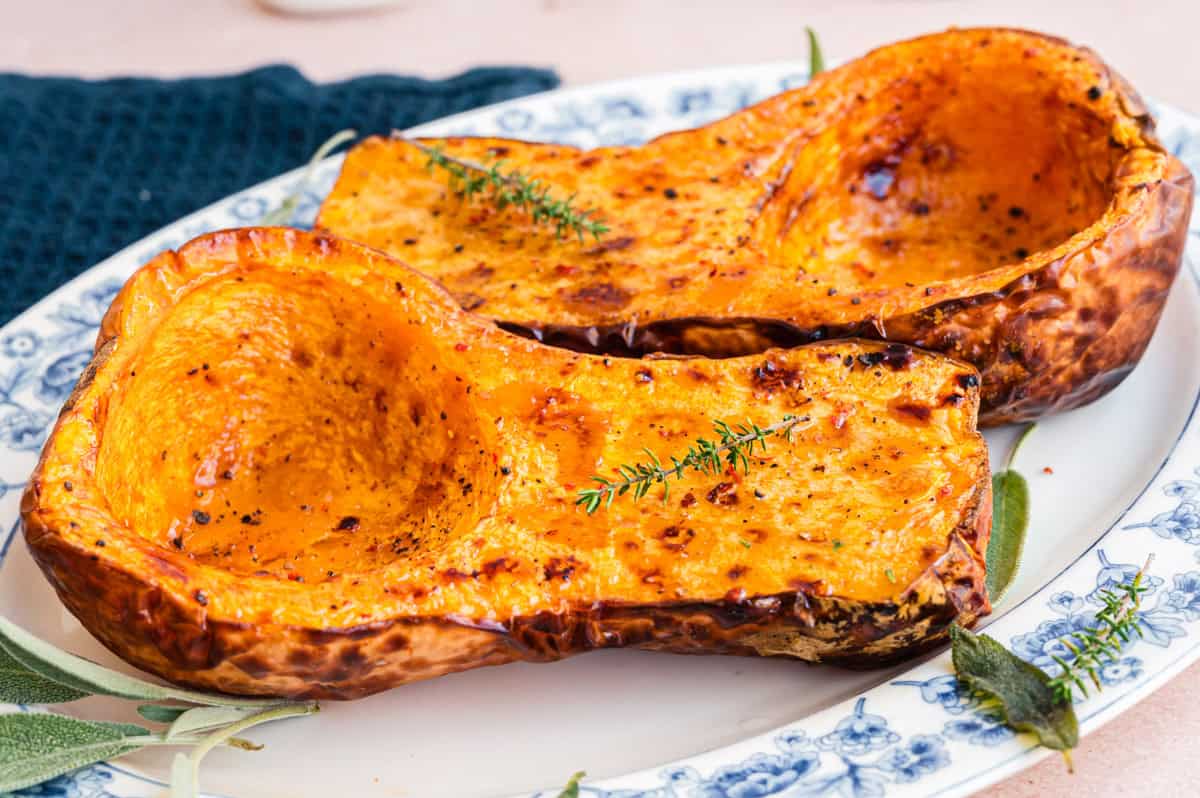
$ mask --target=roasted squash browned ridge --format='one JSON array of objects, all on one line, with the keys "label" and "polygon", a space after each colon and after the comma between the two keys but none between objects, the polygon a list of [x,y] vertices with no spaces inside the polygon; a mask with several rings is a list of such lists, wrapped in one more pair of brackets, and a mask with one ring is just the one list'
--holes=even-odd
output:
[{"label": "roasted squash browned ridge", "polygon": [[[726,360],[604,358],[547,347],[464,312],[438,284],[370,248],[320,235],[278,228],[212,233],[155,259],[127,282],[103,322],[95,358],[66,405],[26,491],[22,508],[26,541],[64,604],[120,657],[170,680],[233,693],[350,698],[443,673],[518,660],[549,661],[598,647],[632,646],[678,652],[780,655],[867,667],[910,655],[940,640],[954,618],[968,625],[988,610],[982,556],[990,530],[990,482],[985,444],[975,428],[980,382],[970,365],[896,344],[844,340]],[[664,504],[658,493],[588,515],[574,504],[580,486],[651,449],[663,456],[680,452],[715,419],[771,424],[787,413],[803,417],[791,443],[775,438],[747,472],[685,476]]]},{"label": "roasted squash browned ridge", "polygon": [[483,200],[462,201],[416,147],[401,140],[370,138],[352,150],[318,220],[319,228],[383,249],[443,282],[464,307],[547,341],[581,350],[633,354],[655,351],[725,356],[839,336],[881,337],[951,354],[974,364],[984,376],[981,424],[1026,420],[1089,402],[1114,387],[1137,363],[1151,336],[1181,260],[1192,199],[1192,176],[1154,137],[1152,119],[1133,89],[1092,52],[1037,33],[1004,29],[950,30],[885,47],[782,94],[700,129],[665,135],[641,147],[609,147],[592,150],[491,138],[438,140],[448,154],[490,161],[541,179],[582,208],[595,208],[612,230],[599,243],[559,240],[515,209],[500,211]]}]

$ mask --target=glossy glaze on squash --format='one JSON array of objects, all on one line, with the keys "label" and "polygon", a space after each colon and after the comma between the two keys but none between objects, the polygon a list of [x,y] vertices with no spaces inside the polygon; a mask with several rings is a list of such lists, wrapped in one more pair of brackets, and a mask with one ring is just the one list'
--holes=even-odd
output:
[{"label": "glossy glaze on squash", "polygon": [[[435,283],[366,247],[297,231],[262,229],[211,234],[157,258],[131,278],[106,316],[94,362],[58,421],[24,499],[26,541],[64,602],[98,638],[127,660],[169,679],[228,692],[347,698],[447,672],[515,660],[551,660],[594,648],[628,645],[685,652],[781,654],[866,667],[914,653],[940,639],[953,618],[968,624],[987,610],[982,556],[990,529],[990,483],[985,444],[975,429],[979,377],[965,364],[898,345],[847,340],[726,360],[602,358],[539,345],[464,312]],[[791,444],[775,439],[747,474],[691,475],[673,486],[670,501],[623,499],[590,517],[573,504],[579,486],[650,448],[664,456],[681,451],[716,418],[772,423],[786,413],[804,416]]]},{"label": "glossy glaze on squash", "polygon": [[594,208],[613,230],[599,243],[556,239],[515,209],[500,212],[484,201],[465,202],[448,190],[445,174],[425,171],[426,156],[404,141],[371,138],[353,149],[318,219],[319,228],[383,249],[443,282],[464,307],[552,343],[583,350],[634,354],[652,351],[728,355],[843,335],[885,338],[951,354],[975,364],[984,377],[983,424],[1025,420],[1088,402],[1118,384],[1144,352],[1181,259],[1192,195],[1192,176],[1154,138],[1152,120],[1133,90],[1091,52],[1039,34],[1013,30],[954,30],[886,47],[707,127],[663,136],[643,146],[590,150],[489,138],[437,141],[451,155],[503,162]]}]

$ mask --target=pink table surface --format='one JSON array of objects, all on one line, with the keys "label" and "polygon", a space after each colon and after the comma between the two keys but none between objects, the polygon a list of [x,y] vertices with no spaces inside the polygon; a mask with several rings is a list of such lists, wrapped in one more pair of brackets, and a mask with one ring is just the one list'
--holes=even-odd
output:
[{"label": "pink table surface", "polygon": [[[389,10],[327,17],[289,17],[270,12],[250,0],[3,0],[3,23],[0,27],[0,70],[90,76],[141,74],[168,76],[222,73],[275,61],[292,62],[314,79],[330,79],[377,71],[444,76],[474,65],[524,63],[556,68],[569,85],[669,70],[801,58],[806,54],[803,26],[817,28],[830,58],[848,58],[888,41],[955,25],[1008,25],[1045,30],[1094,47],[1146,94],[1200,113],[1200,0],[1160,0],[1156,3],[1053,0],[954,2],[947,0],[882,0],[838,3],[674,2],[511,0],[507,3],[411,1]],[[1192,782],[1200,773],[1200,704],[1196,699],[1200,665],[1194,665],[1146,700],[1082,742],[1075,756],[1078,772],[1071,777],[1055,756],[983,793],[998,798],[1061,796],[1200,796]]]}]

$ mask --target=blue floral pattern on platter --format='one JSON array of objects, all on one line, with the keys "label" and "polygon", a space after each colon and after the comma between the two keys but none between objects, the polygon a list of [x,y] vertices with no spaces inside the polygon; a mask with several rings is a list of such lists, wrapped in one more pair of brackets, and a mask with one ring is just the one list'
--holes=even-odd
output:
[{"label": "blue floral pattern on platter", "polygon": [[[1002,724],[994,712],[958,684],[942,657],[910,669],[905,675],[788,727],[674,764],[580,787],[581,794],[601,798],[757,798],[761,796],[839,796],[843,798],[962,794],[987,784],[992,773],[1030,756],[1030,744]],[[1193,459],[1182,477],[1172,459],[1157,498],[1149,494],[1095,548],[1032,599],[1039,611],[1004,641],[1026,660],[1053,671],[1056,657],[1070,658],[1062,638],[1094,623],[1099,590],[1129,579],[1141,565],[1110,554],[1121,537],[1144,535],[1145,549],[1163,552],[1140,613],[1146,633],[1099,673],[1106,692],[1079,704],[1085,730],[1090,720],[1145,691],[1149,682],[1195,659],[1200,645],[1193,624],[1200,620],[1200,566],[1178,569],[1181,550],[1189,563],[1200,563],[1200,470]],[[210,230],[255,223],[301,182],[299,170],[229,198],[180,221],[114,257],[0,331],[0,531],[0,562],[16,534],[17,499],[54,417],[87,361],[103,315],[125,277],[154,255]],[[564,92],[512,102],[418,129],[428,134],[495,134],[588,146],[636,143],[668,130],[698,125],[805,81],[804,72],[784,65],[709,73]],[[161,794],[161,783],[106,763],[68,774],[15,795],[72,798],[147,798]],[[1200,174],[1200,122],[1166,108],[1156,108],[1164,144]],[[296,209],[292,223],[309,225],[341,166],[336,156],[322,164]],[[1191,254],[1200,243],[1200,215],[1193,217]]]}]

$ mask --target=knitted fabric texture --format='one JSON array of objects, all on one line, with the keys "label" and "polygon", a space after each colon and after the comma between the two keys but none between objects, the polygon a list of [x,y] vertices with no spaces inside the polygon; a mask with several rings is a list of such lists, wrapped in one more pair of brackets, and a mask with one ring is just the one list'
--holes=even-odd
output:
[{"label": "knitted fabric texture", "polygon": [[316,148],[334,132],[351,126],[361,134],[383,133],[502,100],[554,88],[559,82],[553,72],[523,68],[480,68],[440,82],[398,76],[367,76],[333,84],[315,85],[290,66],[270,66],[231,76],[166,81],[136,78],[93,81],[0,74],[0,325],[58,286],[123,247],[170,222],[238,190],[305,163]]}]

